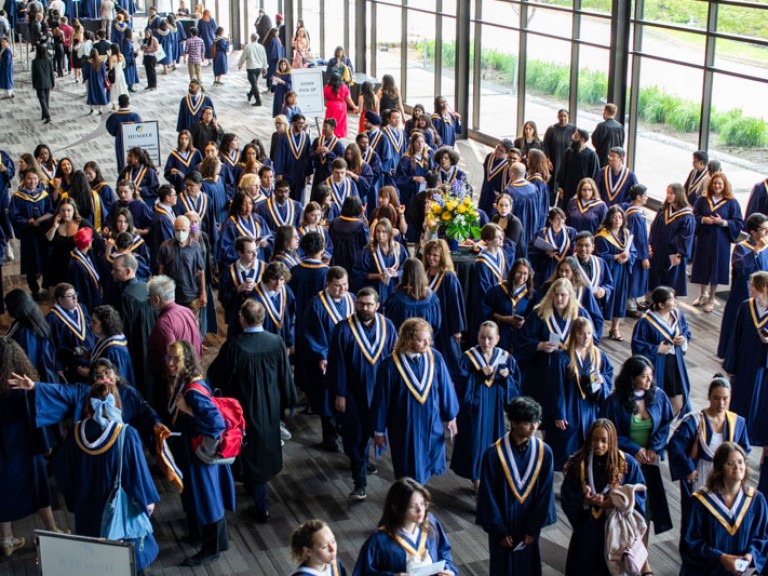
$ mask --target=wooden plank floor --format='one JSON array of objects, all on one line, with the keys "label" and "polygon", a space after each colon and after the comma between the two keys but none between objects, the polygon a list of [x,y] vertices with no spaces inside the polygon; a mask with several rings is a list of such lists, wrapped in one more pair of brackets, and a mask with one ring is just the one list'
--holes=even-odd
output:
[{"label": "wooden plank floor", "polygon": [[[158,480],[162,500],[153,519],[162,553],[146,574],[174,576],[180,574],[233,575],[258,574],[273,575],[289,573],[293,565],[288,548],[289,535],[300,522],[316,516],[330,522],[338,540],[340,558],[351,570],[363,540],[375,529],[389,483],[394,479],[388,454],[378,462],[380,474],[369,479],[368,498],[364,503],[350,504],[346,498],[352,487],[347,460],[343,455],[329,455],[311,448],[321,438],[318,418],[299,414],[288,424],[295,438],[284,445],[285,465],[283,472],[270,483],[272,521],[264,526],[241,521],[236,514],[228,514],[232,548],[217,562],[205,567],[190,569],[177,566],[192,550],[180,542],[185,526],[180,500],[165,482]],[[104,116],[87,116],[83,86],[65,77],[52,96],[53,123],[46,126],[37,121],[39,111],[27,74],[19,63],[16,69],[16,98],[0,106],[0,147],[17,159],[22,152],[31,152],[38,142],[50,143],[56,157],[70,156],[79,168],[86,160],[97,160],[109,181],[113,181],[116,173],[112,139],[104,130]],[[486,536],[474,523],[474,498],[468,482],[450,473],[430,480],[436,513],[446,528],[453,547],[454,558],[462,574],[481,575],[489,574]],[[203,69],[222,126],[237,132],[241,146],[255,136],[267,144],[272,130],[270,96],[264,97],[264,108],[250,107],[244,97],[248,87],[244,73],[236,73],[235,64],[238,52],[230,57],[231,68],[223,86],[211,87],[211,68]],[[687,357],[694,408],[703,408],[710,377],[721,368],[714,356],[722,306],[709,316],[685,304],[691,297],[680,302],[694,333]],[[159,78],[159,91],[135,94],[133,107],[147,120],[160,120],[163,159],[175,143],[175,124],[178,102],[186,90],[187,76],[183,66],[178,71]],[[667,466],[663,467],[676,530],[651,539],[651,553],[656,574],[677,575],[679,562],[677,550],[679,509],[678,488],[669,479]],[[557,524],[543,531],[541,544],[545,575],[563,574],[570,529],[561,513]],[[33,546],[28,545],[9,560],[0,560],[0,575],[38,574]],[[481,160],[488,149],[475,142],[460,142],[461,162],[476,183],[482,175]],[[604,348],[617,367],[629,354],[629,338],[633,321],[627,321],[624,327],[625,343],[605,341]],[[73,518],[62,509],[62,500],[54,489],[55,514],[60,525],[73,529]],[[15,532],[30,539],[33,529],[40,527],[36,517],[15,524]],[[25,284],[16,276],[17,266],[5,266],[6,290]],[[221,337],[209,337],[206,363],[212,359],[221,341]],[[238,485],[238,510],[244,509],[250,503]],[[349,118],[353,137],[358,117]],[[753,453],[750,461],[756,466],[760,455]],[[8,324],[4,316],[0,329]]]}]

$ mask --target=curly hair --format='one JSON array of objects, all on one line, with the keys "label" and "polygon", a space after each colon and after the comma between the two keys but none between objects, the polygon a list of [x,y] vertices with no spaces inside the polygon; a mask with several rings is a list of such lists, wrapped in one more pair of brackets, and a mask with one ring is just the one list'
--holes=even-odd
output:
[{"label": "curly hair", "polygon": [[617,432],[615,426],[609,419],[599,418],[593,422],[589,429],[584,443],[581,448],[570,457],[564,468],[565,477],[572,475],[580,475],[580,470],[582,463],[586,463],[592,450],[592,440],[596,429],[605,429],[608,437],[608,443],[606,469],[606,477],[608,486],[613,487],[619,486],[626,469],[626,463],[621,457],[618,445]]},{"label": "curly hair", "polygon": [[111,306],[107,305],[102,305],[94,308],[92,312],[92,317],[97,319],[101,324],[103,336],[106,338],[123,333],[123,327],[121,318],[117,310]]},{"label": "curly hair", "polygon": [[27,376],[36,382],[39,377],[34,366],[18,343],[11,338],[3,335],[0,339],[0,393],[5,393],[8,389],[8,381],[13,373]]}]

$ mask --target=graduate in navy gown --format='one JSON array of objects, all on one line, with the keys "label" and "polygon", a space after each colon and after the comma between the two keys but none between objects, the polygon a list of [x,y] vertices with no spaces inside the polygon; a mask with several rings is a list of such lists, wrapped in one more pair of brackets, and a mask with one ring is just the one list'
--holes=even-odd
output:
[{"label": "graduate in navy gown", "polygon": [[694,494],[690,513],[681,528],[680,553],[682,561],[680,576],[692,576],[702,574],[717,576],[742,573],[752,565],[758,574],[763,572],[768,558],[768,510],[764,496],[746,483],[749,478],[749,466],[746,453],[738,444],[728,442],[721,445],[715,453],[712,472],[705,487]]},{"label": "graduate in navy gown", "polygon": [[242,174],[243,168],[240,163],[241,157],[241,153],[236,134],[229,132],[224,134],[221,138],[218,157],[222,165],[221,174],[229,198],[231,198],[234,194]]},{"label": "graduate in navy gown", "polygon": [[185,188],[177,196],[174,212],[176,216],[185,215],[191,212],[196,213],[201,225],[200,229],[207,234],[210,241],[213,245],[217,245],[219,241],[219,229],[213,204],[210,197],[203,190],[203,176],[198,172],[193,170],[185,175],[181,174]]},{"label": "graduate in navy gown", "polygon": [[344,200],[350,196],[360,196],[362,201],[366,202],[366,195],[361,194],[356,183],[349,175],[348,167],[346,161],[342,158],[338,158],[331,164],[331,175],[324,180],[323,184],[329,188],[333,205],[332,211],[339,214],[343,205]]},{"label": "graduate in navy gown", "polygon": [[174,238],[174,222],[176,217],[174,212],[174,208],[177,202],[177,195],[175,189],[170,185],[163,185],[160,189],[157,203],[154,204],[153,213],[149,234],[150,240],[150,266],[153,272],[157,272],[157,258],[160,247],[165,241]]},{"label": "graduate in navy gown", "polygon": [[[337,323],[329,342],[327,375],[330,397],[338,414],[338,420],[344,430],[343,439],[344,452],[350,459],[354,488],[349,498],[353,500],[362,500],[366,498],[366,475],[369,464],[369,446],[373,428],[371,407],[376,381],[376,373],[381,362],[391,354],[397,337],[397,332],[393,323],[377,311],[380,305],[378,293],[372,287],[365,287],[357,293],[354,315]],[[318,342],[312,342],[313,350]]]},{"label": "graduate in navy gown", "polygon": [[432,328],[424,319],[411,318],[402,325],[392,356],[383,361],[377,374],[371,411],[374,423],[374,439],[378,448],[385,448],[388,437],[395,477],[410,476],[425,484],[431,476],[445,473],[445,439],[444,422],[453,437],[457,432],[455,419],[459,410],[458,399],[442,355],[431,347]]},{"label": "graduate in navy gown", "polygon": [[561,471],[569,456],[577,451],[585,442],[589,428],[597,418],[606,399],[613,390],[613,367],[606,354],[595,345],[593,338],[594,329],[589,319],[580,317],[573,321],[570,335],[565,348],[559,352],[558,365],[553,379],[548,382],[548,396],[552,397],[551,405],[555,411],[552,415],[556,425],[547,433],[547,441],[553,452],[555,469]]},{"label": "graduate in navy gown", "polygon": [[486,321],[481,324],[477,338],[478,344],[466,351],[460,360],[461,375],[454,380],[460,405],[460,409],[457,419],[457,427],[463,432],[456,437],[451,465],[451,469],[460,476],[471,480],[475,491],[479,487],[482,459],[486,449],[504,434],[506,430],[504,411],[509,402],[520,394],[521,374],[514,358],[506,351],[498,347],[499,337],[498,325],[491,321]]},{"label": "graduate in navy gown", "polygon": [[135,386],[135,381],[133,365],[128,348],[128,343],[123,331],[121,319],[116,309],[111,306],[98,306],[92,310],[91,319],[91,326],[96,340],[90,356],[92,366],[98,359],[107,359],[111,361],[120,376],[132,386]]},{"label": "graduate in navy gown", "polygon": [[482,306],[482,316],[493,320],[499,325],[500,335],[499,347],[510,352],[519,360],[522,332],[526,319],[531,312],[536,301],[533,286],[533,272],[527,260],[518,258],[511,266],[505,282],[493,286],[484,296]]},{"label": "graduate in navy gown", "polygon": [[545,294],[557,278],[567,278],[572,284],[577,302],[586,311],[588,316],[592,321],[595,334],[595,340],[599,341],[602,337],[604,326],[604,320],[601,308],[593,292],[588,286],[581,272],[579,264],[575,256],[569,256],[559,263],[552,277],[546,282],[542,286],[536,297]]},{"label": "graduate in navy gown", "polygon": [[12,320],[6,336],[17,342],[25,352],[38,374],[41,380],[48,382],[59,382],[61,378],[59,365],[54,344],[51,338],[51,329],[40,308],[34,301],[29,293],[21,289],[13,289],[5,297],[5,303]]},{"label": "graduate in navy gown", "polygon": [[636,253],[636,257],[629,273],[627,311],[637,316],[637,298],[644,298],[648,291],[648,271],[650,267],[650,247],[648,239],[649,230],[644,207],[648,199],[646,187],[639,184],[630,189],[630,202],[625,208],[626,226],[633,238],[633,244]]},{"label": "graduate in navy gown", "polygon": [[693,211],[696,222],[696,244],[692,263],[691,282],[700,285],[700,296],[693,302],[694,306],[702,305],[704,312],[712,312],[715,304],[715,294],[718,284],[728,284],[729,274],[729,261],[731,253],[731,245],[737,242],[744,224],[739,202],[734,198],[730,182],[722,172],[717,172],[710,179],[705,192],[695,203]]},{"label": "graduate in navy gown", "polygon": [[550,204],[549,185],[550,174],[548,160],[542,151],[537,149],[529,149],[526,160],[529,182],[536,187],[540,205],[538,211],[539,219],[536,230],[540,230],[546,226],[549,212],[551,208]]},{"label": "graduate in navy gown", "polygon": [[256,284],[260,282],[263,271],[266,267],[266,262],[257,258],[258,251],[257,245],[252,237],[240,236],[234,241],[234,248],[238,256],[236,260],[227,266],[221,265],[218,296],[224,312],[224,318],[227,325],[227,339],[231,338],[242,332],[239,320],[239,311],[242,304],[246,299],[252,296]]},{"label": "graduate in navy gown", "polygon": [[185,488],[181,495],[183,508],[186,514],[190,540],[200,546],[200,550],[183,563],[188,566],[198,566],[219,559],[220,553],[229,549],[229,542],[225,510],[233,511],[235,502],[234,480],[229,465],[221,464],[206,464],[195,454],[191,439],[202,436],[204,440],[218,438],[225,430],[225,421],[212,401],[210,388],[203,378],[200,362],[192,345],[185,341],[177,341],[168,346],[166,368],[174,386],[169,399],[170,428],[182,435],[169,439],[170,447],[184,478]]},{"label": "graduate in navy gown", "polygon": [[611,206],[602,225],[595,236],[595,250],[597,254],[606,264],[612,280],[613,290],[604,310],[606,319],[611,319],[610,337],[619,341],[624,341],[620,330],[621,320],[625,317],[628,306],[630,272],[634,265],[637,254],[631,233],[627,226],[625,213],[620,206]]},{"label": "graduate in navy gown", "polygon": [[125,167],[120,173],[118,181],[125,180],[132,180],[139,193],[139,197],[151,208],[155,203],[158,197],[159,183],[157,172],[147,151],[138,147],[133,147],[128,150]]},{"label": "graduate in navy gown", "polygon": [[346,568],[337,558],[338,549],[335,536],[326,523],[317,519],[312,519],[302,523],[292,534],[290,541],[292,558],[300,564],[291,574],[291,576],[316,576],[320,574],[331,574],[335,576],[347,576]]},{"label": "graduate in navy gown", "polygon": [[416,195],[427,188],[426,179],[427,173],[432,170],[432,164],[431,151],[427,145],[422,132],[417,130],[411,133],[407,150],[398,163],[395,178],[395,185],[399,192],[399,200],[402,205],[407,206]]},{"label": "graduate in navy gown", "polygon": [[208,9],[203,10],[203,16],[197,23],[200,38],[203,40],[205,47],[205,58],[211,61],[213,57],[213,44],[218,26],[215,20]]},{"label": "graduate in navy gown", "polygon": [[[640,464],[647,489],[646,495],[648,510],[647,519],[653,522],[655,534],[660,534],[673,528],[660,468],[660,461],[663,459],[671,424],[674,418],[671,404],[664,390],[654,384],[654,366],[645,356],[633,356],[625,361],[615,381],[615,391],[605,402],[601,415],[614,423],[618,436],[618,445],[621,450],[633,455],[636,461]],[[645,539],[647,544],[647,531]]]},{"label": "graduate in navy gown", "polygon": [[[327,118],[323,120],[322,130],[322,134],[312,142],[310,150],[310,160],[312,164],[314,174],[313,181],[313,190],[318,185],[326,181],[331,175],[333,162],[337,159],[344,160],[345,147],[343,142],[335,136],[334,131],[336,127],[336,120],[332,118]],[[339,198],[336,202],[339,208],[343,202],[343,198]]]},{"label": "graduate in navy gown", "polygon": [[21,274],[26,276],[27,284],[33,296],[37,298],[40,291],[40,287],[37,277],[42,272],[45,262],[44,236],[40,225],[51,219],[54,211],[52,200],[48,193],[41,189],[39,177],[35,169],[28,169],[22,176],[23,184],[19,190],[13,194],[10,203],[9,214],[15,235],[19,240],[21,248],[20,268]]},{"label": "graduate in navy gown", "polygon": [[444,240],[438,239],[427,242],[423,249],[423,263],[429,282],[429,288],[435,295],[439,303],[441,324],[434,336],[434,346],[442,354],[452,378],[457,378],[460,372],[459,363],[462,353],[460,344],[463,331],[467,331],[466,306],[461,283],[456,275],[448,246]]},{"label": "graduate in navy gown", "polygon": [[194,167],[202,162],[202,152],[193,147],[192,138],[191,133],[187,130],[182,130],[177,137],[177,148],[171,151],[164,166],[164,176],[167,182],[173,185],[180,195],[185,189],[185,176],[194,171]]},{"label": "graduate in navy gown", "polygon": [[303,202],[307,176],[312,175],[310,137],[303,129],[306,119],[302,114],[297,114],[292,117],[290,127],[286,133],[278,136],[277,145],[274,160],[275,165],[274,170],[278,180],[285,180],[290,184],[292,198]]},{"label": "graduate in navy gown", "polygon": [[[333,254],[333,245],[327,228],[322,225],[323,219],[323,212],[321,206],[316,202],[309,202],[304,208],[301,225],[298,229],[299,241],[306,235],[310,233],[318,233],[324,238],[324,251],[321,259],[326,263],[330,262]],[[303,252],[299,244],[299,257],[302,258],[306,256]]]},{"label": "graduate in navy gown", "polygon": [[636,175],[624,163],[626,153],[624,149],[620,147],[612,147],[608,154],[608,164],[603,167],[600,171],[597,181],[600,196],[608,207],[615,205],[621,205],[631,202],[630,191],[638,182]]},{"label": "graduate in navy gown", "polygon": [[758,446],[768,445],[768,426],[765,415],[768,408],[768,371],[766,367],[768,356],[768,333],[766,333],[768,322],[768,272],[755,272],[750,279],[750,298],[742,302],[738,310],[735,323],[728,338],[728,345],[723,363],[723,367],[730,376],[733,389],[732,409],[746,419],[750,442]]},{"label": "graduate in navy gown", "polygon": [[477,333],[480,323],[486,319],[483,315],[482,304],[484,296],[492,287],[502,283],[506,280],[513,261],[508,259],[503,249],[505,240],[504,232],[498,225],[490,223],[483,226],[481,233],[481,239],[485,244],[485,249],[478,256],[471,271],[470,283],[470,300],[471,304],[469,312],[470,320],[470,333]]},{"label": "graduate in navy gown", "polygon": [[658,387],[664,391],[671,401],[675,414],[681,416],[690,410],[689,394],[690,384],[685,358],[685,354],[691,337],[691,333],[682,310],[678,309],[674,291],[666,287],[658,287],[650,293],[650,308],[634,326],[631,345],[632,353],[646,357],[654,366],[654,371]]},{"label": "graduate in navy gown", "polygon": [[[210,97],[204,93],[200,82],[196,79],[192,79],[189,83],[188,94],[181,99],[179,106],[176,129],[177,133],[186,130],[191,131],[194,124],[200,121],[204,110],[208,108],[212,110],[214,118],[216,117],[214,106]],[[199,25],[202,38],[202,29],[199,22]]]},{"label": "graduate in navy gown", "polygon": [[719,337],[717,357],[724,358],[733,335],[733,330],[739,305],[750,296],[748,289],[752,273],[760,271],[768,271],[768,240],[768,215],[757,213],[747,217],[746,229],[749,236],[746,240],[737,243],[731,256],[731,285],[727,301],[724,308]]},{"label": "graduate in navy gown", "polygon": [[768,177],[762,181],[756,183],[753,187],[750,194],[745,214],[745,218],[757,213],[768,214]]},{"label": "graduate in navy gown", "polygon": [[[600,418],[593,423],[588,432],[585,443],[568,461],[561,490],[561,506],[572,528],[572,535],[569,543],[565,572],[567,576],[610,576],[605,557],[605,527],[610,501],[606,495],[609,490],[627,484],[643,484],[645,480],[638,464],[631,455],[621,450],[618,445],[616,428],[608,419]],[[645,494],[641,491],[635,491],[635,509],[644,515],[645,509]],[[653,573],[649,570],[643,573]]]},{"label": "graduate in navy gown", "polygon": [[55,303],[46,317],[51,328],[52,338],[57,350],[58,356],[66,381],[74,383],[80,381],[89,374],[88,354],[96,341],[90,327],[90,317],[86,309],[78,304],[77,293],[71,284],[61,283],[54,288],[54,297]]},{"label": "graduate in navy gown", "polygon": [[[364,211],[360,197],[348,197],[343,204],[341,214],[330,223],[328,232],[334,246],[334,252],[330,264],[341,266],[351,273],[360,253],[366,249],[370,241],[370,232],[367,224],[363,218]],[[353,278],[350,286],[354,288],[359,288]]]},{"label": "graduate in navy gown", "polygon": [[135,91],[132,87],[139,83],[139,79],[136,64],[136,54],[133,42],[133,33],[132,29],[126,26],[124,36],[119,45],[125,60],[124,74],[129,91]]},{"label": "graduate in navy gown", "polygon": [[526,168],[522,162],[515,162],[508,167],[508,186],[503,192],[513,198],[513,214],[521,221],[523,234],[518,244],[522,243],[522,252],[518,256],[526,256],[528,246],[539,229],[541,203],[537,188],[525,178]]},{"label": "graduate in navy gown", "polygon": [[[299,242],[300,247],[306,256],[296,265],[291,268],[291,278],[289,285],[296,299],[296,319],[303,319],[310,300],[316,296],[326,286],[326,276],[330,267],[321,260],[324,249],[324,241],[322,235],[318,233],[308,233]],[[298,235],[296,230],[292,228],[292,233]]]},{"label": "graduate in navy gown", "polygon": [[498,195],[495,207],[495,214],[491,217],[490,222],[498,225],[504,232],[505,236],[503,250],[507,259],[511,262],[518,258],[526,257],[527,251],[527,244],[523,241],[524,235],[523,225],[520,220],[513,212],[513,198],[506,192]]},{"label": "graduate in navy gown", "polygon": [[392,226],[388,219],[383,218],[378,220],[371,236],[371,240],[368,246],[359,252],[353,266],[351,274],[352,286],[358,289],[368,285],[375,288],[379,294],[381,301],[385,304],[390,295],[394,292],[395,287],[402,272],[402,267],[409,254],[400,242],[395,241]]},{"label": "graduate in navy gown", "polygon": [[452,111],[448,105],[445,97],[441,96],[436,96],[434,102],[434,113],[429,117],[443,144],[451,147],[455,146],[457,135],[462,133],[461,115],[456,112]]},{"label": "graduate in navy gown", "polygon": [[202,184],[202,190],[209,198],[213,212],[215,222],[219,225],[226,220],[228,214],[231,198],[225,184],[225,178],[222,174],[223,170],[223,166],[220,160],[215,157],[206,157],[201,164],[200,169],[200,173],[203,179]]},{"label": "graduate in navy gown", "polygon": [[539,230],[529,247],[529,258],[535,272],[534,283],[537,290],[552,274],[558,263],[571,254],[573,250],[572,244],[576,234],[575,230],[569,226],[565,226],[566,217],[564,211],[558,207],[554,207],[549,212],[547,219],[547,226]]},{"label": "graduate in navy gown", "polygon": [[568,201],[566,213],[568,225],[574,228],[577,232],[588,231],[594,234],[597,229],[604,220],[607,210],[607,206],[599,197],[596,182],[590,178],[584,178],[579,182],[575,196]]},{"label": "graduate in navy gown", "polygon": [[377,530],[366,540],[360,552],[353,572],[354,576],[378,576],[409,573],[420,567],[443,561],[445,565],[443,570],[435,574],[439,576],[458,576],[458,570],[452,562],[451,547],[444,529],[435,516],[428,511],[432,497],[427,489],[411,478],[401,478],[392,484],[386,496],[383,513]]},{"label": "graduate in navy gown", "polygon": [[74,237],[74,243],[75,249],[71,252],[67,276],[67,280],[74,286],[78,296],[78,301],[86,310],[91,311],[102,303],[101,280],[93,255],[93,229],[85,227],[78,230]]},{"label": "graduate in navy gown", "polygon": [[78,421],[69,435],[62,450],[54,461],[55,476],[68,508],[75,516],[75,533],[82,536],[102,537],[102,516],[114,485],[116,472],[121,474],[121,487],[145,516],[147,534],[134,541],[136,567],[140,574],[157,556],[159,549],[152,532],[149,516],[160,499],[147,465],[137,431],[127,424],[123,424],[120,395],[116,386],[106,383],[96,383],[89,393],[85,419]]},{"label": "graduate in navy gown", "polygon": [[525,322],[517,358],[524,375],[523,393],[532,397],[543,405],[545,419],[543,423],[547,431],[554,423],[552,405],[554,398],[548,398],[546,383],[557,376],[559,365],[558,351],[566,346],[573,321],[579,317],[588,317],[588,312],[579,306],[571,281],[565,278],[558,278],[536,306]]},{"label": "graduate in navy gown", "polygon": [[542,419],[542,407],[530,398],[523,397],[512,400],[505,408],[510,430],[486,450],[482,460],[477,506],[476,521],[488,534],[488,545],[490,553],[490,574],[524,574],[532,576],[542,576],[539,537],[543,528],[556,522],[553,479],[553,457],[549,447],[536,437],[535,433]]},{"label": "graduate in navy gown", "polygon": [[228,55],[230,48],[230,43],[228,38],[224,36],[224,27],[217,27],[212,49],[213,57],[213,72],[215,79],[214,84],[223,84],[220,78],[228,73]]},{"label": "graduate in navy gown", "polygon": [[235,244],[238,237],[247,237],[256,240],[257,258],[265,263],[269,260],[271,252],[271,244],[274,238],[267,224],[260,215],[253,213],[253,200],[244,192],[238,192],[233,199],[230,209],[228,218],[221,224],[220,235],[220,243],[217,261],[222,267],[236,261],[238,256]]},{"label": "graduate in navy gown", "polygon": [[512,141],[508,139],[502,139],[496,146],[493,152],[487,155],[483,164],[483,168],[484,176],[479,199],[478,207],[487,213],[491,215],[498,194],[502,191],[502,182],[508,165],[507,156],[508,151],[514,147]]},{"label": "graduate in navy gown", "polygon": [[26,539],[13,536],[11,523],[38,512],[46,530],[58,531],[51,510],[51,499],[46,462],[43,454],[45,447],[41,445],[41,435],[35,430],[34,405],[23,390],[12,389],[16,380],[11,376],[15,374],[36,378],[36,370],[18,343],[4,335],[0,340],[0,354],[3,359],[3,367],[0,376],[0,481],[3,487],[3,497],[0,501],[0,550],[7,559],[14,551],[24,546]]},{"label": "graduate in navy gown", "polygon": [[98,108],[99,115],[103,114],[101,108],[109,103],[109,98],[105,84],[107,80],[107,73],[106,64],[96,49],[92,49],[88,61],[89,65],[82,71],[86,74],[85,81],[87,84],[87,95],[86,102],[90,107],[89,115],[94,113],[94,107]]},{"label": "graduate in navy gown", "polygon": [[384,305],[385,314],[395,325],[398,330],[407,319],[416,317],[421,318],[428,322],[432,328],[434,334],[440,330],[442,323],[441,305],[436,295],[429,287],[429,283],[422,262],[415,258],[407,258],[403,264],[401,277],[394,291],[389,296]]},{"label": "graduate in navy gown", "polygon": [[649,290],[661,286],[670,286],[678,296],[687,296],[687,287],[686,268],[692,254],[695,228],[695,219],[684,190],[680,184],[674,183],[667,187],[666,197],[650,228],[649,241],[651,247],[649,277]]},{"label": "graduate in navy gown", "polygon": [[382,164],[383,185],[396,185],[396,176],[401,160],[409,146],[408,142],[409,137],[402,128],[403,119],[400,109],[392,108],[389,115],[389,123],[380,130],[380,137],[371,135],[371,145],[380,157]]},{"label": "graduate in navy gown", "polygon": [[709,406],[703,410],[689,413],[680,423],[673,433],[668,443],[670,472],[673,480],[678,480],[680,485],[682,515],[684,524],[686,514],[691,506],[691,496],[698,490],[706,486],[707,479],[712,469],[715,451],[724,442],[736,442],[748,455],[752,448],[748,437],[746,421],[741,416],[729,410],[731,395],[731,386],[727,379],[718,373],[710,383],[708,393]]},{"label": "graduate in navy gown", "polygon": [[281,226],[291,226],[298,228],[300,224],[302,215],[302,204],[290,197],[290,184],[285,180],[279,180],[276,185],[272,196],[258,206],[258,212],[273,234]]},{"label": "graduate in navy gown", "polygon": [[264,324],[264,330],[282,337],[288,350],[293,355],[295,342],[294,332],[296,317],[296,302],[293,292],[286,284],[290,281],[291,275],[287,267],[282,262],[272,262],[263,271],[260,282],[255,285],[253,293],[251,297],[262,304],[266,312]]},{"label": "graduate in navy gown", "polygon": [[[113,206],[111,213],[112,218],[116,218],[121,208],[125,208],[129,210],[132,216],[134,225],[138,234],[148,240],[147,236],[151,225],[152,217],[152,211],[148,205],[141,199],[137,188],[132,180],[119,180],[117,187],[117,193],[118,199]],[[114,229],[114,220],[112,226]]]},{"label": "graduate in navy gown", "polygon": [[[573,265],[573,280],[578,295],[582,286],[591,294],[599,308],[599,314],[592,318],[599,330],[602,334],[602,320],[610,317],[612,299],[614,292],[614,281],[607,262],[594,255],[595,243],[595,238],[590,231],[582,231],[577,233],[574,242],[575,248],[573,257],[569,257],[565,260]],[[558,270],[563,268],[562,263],[558,266]]]}]

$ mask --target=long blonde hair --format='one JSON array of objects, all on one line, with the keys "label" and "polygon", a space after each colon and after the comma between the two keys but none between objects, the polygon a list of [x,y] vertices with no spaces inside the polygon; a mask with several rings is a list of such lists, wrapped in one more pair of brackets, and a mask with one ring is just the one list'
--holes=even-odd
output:
[{"label": "long blonde hair", "polygon": [[[575,334],[582,333],[588,329],[594,334],[594,328],[590,319],[583,317],[578,317],[572,322],[570,333],[571,337],[568,338],[566,345],[566,350],[570,360],[568,366],[569,370],[573,376],[579,376],[579,364],[576,353],[576,341]],[[593,338],[590,338],[587,345],[587,355],[593,368],[597,368],[600,357],[599,349],[595,346]]]},{"label": "long blonde hair", "polygon": [[433,333],[432,327],[427,321],[422,318],[415,317],[407,319],[401,326],[399,331],[398,338],[394,346],[393,354],[405,353],[412,350],[412,345],[415,340],[417,333],[421,331],[428,331],[431,337]]},{"label": "long blonde hair", "polygon": [[577,301],[575,292],[571,281],[566,278],[557,278],[553,283],[538,305],[535,306],[534,310],[540,318],[545,319],[549,318],[553,315],[554,311],[553,299],[555,290],[562,287],[569,293],[569,301],[564,311],[561,315],[564,319],[576,320],[579,316],[579,305]]}]

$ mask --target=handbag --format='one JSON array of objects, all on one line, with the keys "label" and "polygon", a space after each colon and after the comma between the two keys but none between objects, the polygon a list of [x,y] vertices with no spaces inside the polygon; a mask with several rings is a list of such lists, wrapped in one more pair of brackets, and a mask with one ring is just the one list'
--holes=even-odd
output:
[{"label": "handbag", "polygon": [[119,464],[116,478],[103,512],[101,520],[101,537],[111,540],[126,540],[143,538],[153,532],[152,524],[144,507],[138,504],[124,489],[121,484],[124,441],[127,425],[122,425],[118,438],[118,452]]},{"label": "handbag", "polygon": [[161,44],[158,43],[158,47],[154,54],[158,62],[159,62],[165,59],[167,55],[163,48]]},{"label": "handbag", "polygon": [[107,76],[107,78],[110,84],[114,84],[116,79],[116,72],[114,67],[109,69]]}]

